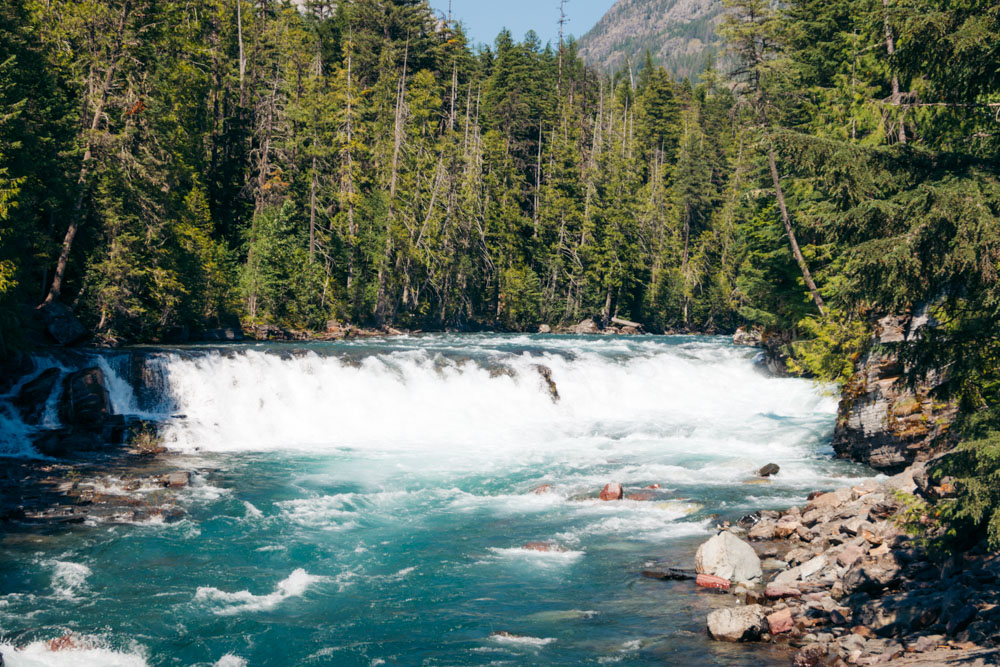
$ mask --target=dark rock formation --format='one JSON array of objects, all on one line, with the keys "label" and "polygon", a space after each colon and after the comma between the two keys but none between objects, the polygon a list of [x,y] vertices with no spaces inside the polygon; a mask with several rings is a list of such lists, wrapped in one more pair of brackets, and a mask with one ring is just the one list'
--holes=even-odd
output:
[{"label": "dark rock formation", "polygon": [[23,386],[13,401],[19,410],[25,423],[34,425],[40,421],[44,413],[47,402],[60,377],[60,371],[56,368],[48,368]]},{"label": "dark rock formation", "polygon": [[936,400],[931,392],[941,379],[932,374],[918,387],[909,387],[903,377],[905,370],[892,346],[919,334],[919,326],[926,324],[919,318],[889,316],[879,321],[872,347],[859,364],[859,369],[844,391],[839,410],[833,445],[838,456],[869,464],[879,470],[898,471],[913,462],[927,460],[949,445],[948,430],[957,415],[957,408],[954,404]]},{"label": "dark rock formation", "polygon": [[758,470],[757,474],[761,477],[767,477],[778,474],[781,468],[776,464],[770,463]]},{"label": "dark rock formation", "polygon": [[558,403],[560,400],[560,395],[556,384],[552,377],[552,369],[543,365],[537,365],[536,369],[546,384],[553,403]]},{"label": "dark rock formation", "polygon": [[91,367],[70,373],[63,381],[63,392],[59,405],[59,416],[63,425],[93,430],[100,430],[108,416],[113,414],[103,372],[98,367]]},{"label": "dark rock formation", "polygon": [[692,570],[668,566],[666,567],[656,567],[644,570],[641,573],[644,577],[661,580],[689,580],[696,579],[697,573]]},{"label": "dark rock formation", "polygon": [[207,330],[202,334],[201,338],[206,341],[217,342],[234,342],[244,340],[244,334],[242,329],[238,324],[234,326]]},{"label": "dark rock formation", "polygon": [[36,312],[45,329],[54,341],[59,345],[68,346],[81,341],[88,336],[88,332],[76,318],[69,307],[57,301],[53,301],[40,307]]}]

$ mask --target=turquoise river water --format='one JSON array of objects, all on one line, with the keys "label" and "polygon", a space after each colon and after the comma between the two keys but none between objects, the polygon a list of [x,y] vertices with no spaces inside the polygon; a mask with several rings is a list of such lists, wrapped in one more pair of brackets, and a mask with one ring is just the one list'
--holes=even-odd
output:
[{"label": "turquoise river water", "polygon": [[[180,492],[184,520],[113,525],[94,521],[54,534],[0,540],[0,648],[7,665],[513,665],[640,664],[735,665],[787,664],[789,654],[773,649],[719,644],[706,638],[704,617],[722,598],[684,582],[663,582],[639,576],[654,561],[692,568],[694,551],[718,520],[761,508],[789,506],[811,492],[870,472],[833,459],[829,444],[837,403],[807,380],[770,378],[753,364],[754,350],[709,337],[599,337],[444,334],[303,345],[251,345],[150,350],[147,366],[155,377],[153,398],[119,378],[116,353],[95,354],[109,376],[116,411],[170,420],[163,436],[180,466],[196,472],[192,486]],[[611,480],[634,492],[658,483],[653,499],[599,502],[597,494]],[[771,484],[746,484],[755,469],[772,461],[782,468]],[[45,642],[70,633],[79,638],[78,648],[51,653]],[[561,399],[555,403],[537,365],[548,367]],[[32,454],[16,447],[9,423],[6,456]],[[550,553],[523,548],[539,540],[557,546]],[[550,483],[551,493],[531,492]]]}]

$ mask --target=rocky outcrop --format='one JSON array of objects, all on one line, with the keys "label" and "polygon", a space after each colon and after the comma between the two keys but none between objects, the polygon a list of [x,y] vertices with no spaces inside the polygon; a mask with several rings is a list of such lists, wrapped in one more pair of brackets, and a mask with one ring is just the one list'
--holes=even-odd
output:
[{"label": "rocky outcrop", "polygon": [[[127,426],[124,416],[114,414],[101,368],[93,367],[66,374],[62,381],[57,407],[61,427],[37,432],[33,438],[33,446],[43,454],[55,457],[66,457],[82,452],[100,451],[124,441]],[[44,399],[23,409],[32,415],[44,410],[45,403],[48,399],[47,394]],[[32,388],[30,393],[38,400],[42,395],[43,383],[39,382],[39,386]],[[59,371],[54,375],[48,374],[44,383],[56,382]],[[41,374],[36,380],[42,380]]]},{"label": "rocky outcrop", "polygon": [[760,558],[751,546],[728,531],[724,531],[702,544],[697,551],[695,558],[695,568],[698,573],[711,575],[735,582],[750,582],[759,580],[763,575]]},{"label": "rocky outcrop", "polygon": [[859,364],[857,372],[845,388],[839,409],[833,444],[838,456],[865,463],[879,470],[897,471],[916,461],[927,460],[950,445],[948,431],[957,414],[957,407],[953,404],[936,399],[932,392],[941,380],[940,375],[930,374],[923,383],[915,387],[908,386],[904,376],[905,368],[899,360],[895,345],[919,336],[920,327],[928,325],[925,317],[914,318],[890,316],[878,321],[873,343]]}]

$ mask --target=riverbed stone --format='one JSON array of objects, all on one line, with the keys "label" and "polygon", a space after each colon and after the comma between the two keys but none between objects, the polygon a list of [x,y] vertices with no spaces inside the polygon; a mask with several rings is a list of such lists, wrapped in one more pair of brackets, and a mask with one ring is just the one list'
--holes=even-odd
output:
[{"label": "riverbed stone", "polygon": [[702,544],[696,552],[695,563],[697,572],[717,576],[737,582],[751,582],[761,579],[763,575],[760,559],[751,545],[728,532],[722,532]]},{"label": "riverbed stone", "polygon": [[776,635],[790,631],[795,625],[790,608],[786,608],[774,612],[767,616],[768,625],[772,635]]},{"label": "riverbed stone", "polygon": [[726,608],[715,610],[709,614],[707,623],[710,636],[714,639],[722,641],[739,642],[759,640],[761,636],[767,629],[767,618],[764,609],[761,605],[748,605],[741,607]]}]

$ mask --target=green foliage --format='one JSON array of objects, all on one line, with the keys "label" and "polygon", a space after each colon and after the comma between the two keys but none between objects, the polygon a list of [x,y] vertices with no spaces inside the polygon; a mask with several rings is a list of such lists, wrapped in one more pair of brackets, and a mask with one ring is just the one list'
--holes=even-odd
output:
[{"label": "green foliage", "polygon": [[324,280],[320,267],[308,260],[307,251],[293,221],[293,206],[287,202],[279,208],[266,208],[254,220],[249,232],[247,255],[248,259],[241,272],[240,283],[249,311],[251,322],[272,322],[296,328],[318,328],[324,325],[330,313],[323,300]]},{"label": "green foliage", "polygon": [[949,523],[949,531],[945,537],[953,545],[962,547],[975,542],[981,536],[985,536],[991,548],[1000,550],[1000,411],[997,406],[969,417],[963,433],[965,438],[954,451],[943,458],[932,470],[932,479],[937,481],[950,476],[958,492],[957,497],[944,500],[938,503],[938,510],[942,519]]},{"label": "green foliage", "polygon": [[829,311],[827,318],[807,317],[799,322],[799,339],[792,344],[793,355],[788,364],[790,371],[812,377],[822,382],[835,384],[839,390],[845,386],[854,374],[856,364],[869,344],[870,336],[869,328],[865,322],[851,319],[836,311]]}]

